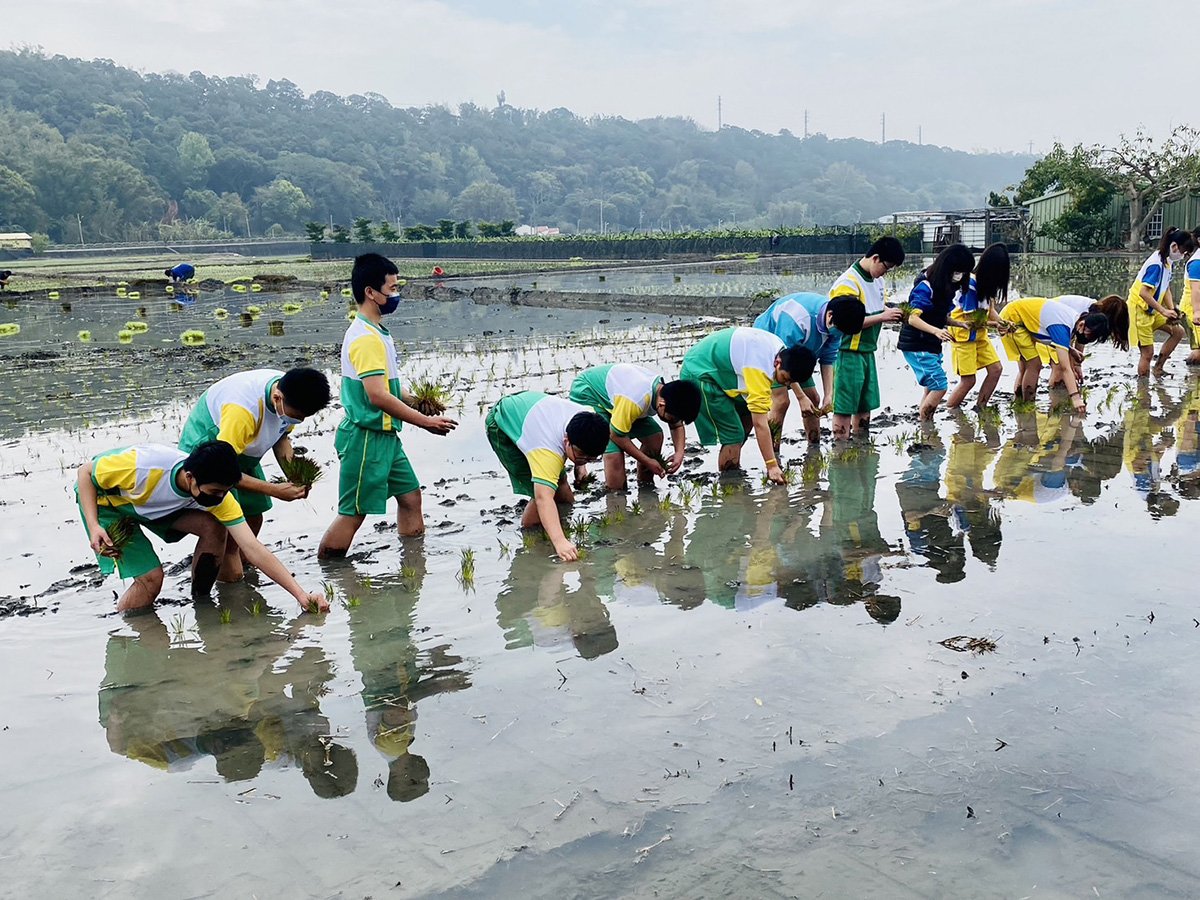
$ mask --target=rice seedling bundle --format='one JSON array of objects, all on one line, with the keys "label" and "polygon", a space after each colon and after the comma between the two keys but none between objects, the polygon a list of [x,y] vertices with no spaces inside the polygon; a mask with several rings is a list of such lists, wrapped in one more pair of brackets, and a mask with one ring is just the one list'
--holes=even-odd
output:
[{"label": "rice seedling bundle", "polygon": [[148,324],[142,321],[134,320],[125,323],[125,329],[133,334],[141,334],[147,332],[149,328]]},{"label": "rice seedling bundle", "polygon": [[19,323],[2,323],[0,326],[0,337],[14,336],[20,333],[21,327]]},{"label": "rice seedling bundle", "polygon": [[205,346],[205,335],[202,330],[191,329],[183,332],[180,336],[180,340],[185,346],[198,347]]},{"label": "rice seedling bundle", "polygon": [[283,478],[275,478],[275,483],[289,483],[307,488],[311,488],[323,475],[323,471],[320,465],[305,455],[296,453],[289,459],[285,459],[280,462]]},{"label": "rice seedling bundle", "polygon": [[137,533],[138,529],[136,523],[128,517],[122,516],[105,529],[113,545],[108,554],[111,558],[119,560],[125,548]]},{"label": "rice seedling bundle", "polygon": [[412,384],[410,391],[414,400],[413,407],[426,416],[437,416],[444,413],[451,398],[451,393],[447,387],[431,379],[419,379]]}]

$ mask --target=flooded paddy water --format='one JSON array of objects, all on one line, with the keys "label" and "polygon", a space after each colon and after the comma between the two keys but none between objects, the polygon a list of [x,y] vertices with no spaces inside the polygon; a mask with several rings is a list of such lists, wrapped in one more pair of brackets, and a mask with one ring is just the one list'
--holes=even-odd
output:
[{"label": "flooded paddy water", "polygon": [[[425,488],[426,538],[400,543],[391,518],[371,518],[346,562],[318,564],[314,548],[336,505],[335,409],[299,427],[295,437],[327,470],[308,499],[269,512],[263,538],[305,585],[334,591],[329,615],[301,615],[285,592],[257,578],[219,588],[212,603],[187,602],[186,542],[161,548],[168,580],[156,614],[125,619],[113,614],[116,579],[99,582],[71,494],[75,466],[97,451],[144,440],[174,441],[191,404],[209,382],[242,368],[310,363],[335,372],[346,299],[305,292],[207,296],[177,311],[168,297],[23,300],[3,312],[22,332],[0,340],[5,389],[0,400],[0,674],[0,865],[3,896],[56,896],[73,889],[98,896],[720,896],[1191,897],[1200,883],[1196,695],[1200,630],[1189,548],[1200,524],[1200,383],[1177,360],[1171,377],[1139,387],[1129,359],[1104,346],[1089,354],[1087,418],[1050,412],[1061,396],[1016,413],[1004,393],[995,416],[941,414],[931,429],[911,421],[918,392],[889,333],[878,356],[885,408],[870,442],[807,449],[793,409],[784,441],[793,484],[768,489],[752,447],[746,475],[714,475],[715,453],[692,448],[682,475],[627,496],[585,491],[570,516],[587,554],[575,565],[556,562],[546,541],[520,533],[517,501],[483,437],[483,413],[500,394],[529,387],[562,392],[580,367],[625,359],[675,372],[684,348],[718,323],[658,315],[643,296],[608,312],[409,301],[390,318],[406,377],[433,374],[453,384],[461,427],[447,439],[406,428],[404,440]],[[114,337],[134,317],[150,326],[126,345]],[[204,330],[205,347],[179,345],[186,329]],[[463,578],[462,551],[474,551],[474,578]]]}]

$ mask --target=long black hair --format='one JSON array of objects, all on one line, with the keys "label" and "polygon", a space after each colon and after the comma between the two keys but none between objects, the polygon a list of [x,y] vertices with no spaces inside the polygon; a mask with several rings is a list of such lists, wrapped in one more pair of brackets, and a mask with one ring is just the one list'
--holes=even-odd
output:
[{"label": "long black hair", "polygon": [[[948,307],[955,293],[959,290],[966,291],[969,274],[975,267],[975,258],[966,245],[959,243],[948,246],[941,251],[930,266],[924,271],[932,291],[932,298],[935,305],[941,307]],[[954,273],[961,273],[963,280],[956,283],[951,280]]]},{"label": "long black hair", "polygon": [[1194,251],[1196,247],[1196,241],[1191,234],[1173,226],[1164,230],[1158,249],[1158,254],[1163,265],[1168,263],[1170,245],[1173,243],[1177,245],[1180,251],[1185,254]]},{"label": "long black hair", "polygon": [[976,295],[980,301],[1005,303],[1007,298],[1010,275],[1010,259],[1007,247],[1004,243],[996,242],[987,247],[980,256],[975,268]]}]

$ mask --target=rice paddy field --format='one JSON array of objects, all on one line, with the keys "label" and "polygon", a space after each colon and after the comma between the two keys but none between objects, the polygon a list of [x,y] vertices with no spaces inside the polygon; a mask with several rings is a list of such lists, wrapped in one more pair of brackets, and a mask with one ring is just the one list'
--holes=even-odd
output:
[{"label": "rice paddy field", "polygon": [[[1061,394],[1013,406],[1009,365],[993,412],[941,413],[930,427],[914,422],[918,389],[887,331],[878,357],[884,403],[870,440],[808,447],[793,409],[782,446],[791,484],[767,488],[754,447],[745,449],[746,472],[717,476],[714,453],[691,440],[682,473],[625,495],[583,489],[566,522],[586,553],[577,564],[558,563],[545,539],[519,530],[520,507],[483,435],[485,411],[503,393],[530,388],[562,393],[583,366],[630,360],[674,374],[686,347],[727,320],[657,313],[652,287],[676,291],[692,270],[613,271],[604,282],[625,299],[604,310],[408,300],[390,319],[406,383],[425,378],[445,387],[459,429],[443,438],[406,428],[403,440],[423,485],[427,536],[400,542],[391,517],[369,517],[347,561],[318,563],[314,549],[336,506],[335,407],[300,426],[293,439],[326,471],[307,500],[275,504],[261,536],[305,586],[333,597],[331,612],[316,617],[254,572],[201,603],[188,600],[187,542],[158,546],[168,572],[162,601],[152,615],[115,615],[116,576],[100,578],[73,499],[74,468],[97,452],[144,441],[174,443],[193,402],[210,382],[244,368],[314,365],[335,376],[348,307],[340,285],[205,291],[190,303],[156,289],[0,297],[0,321],[20,326],[0,341],[0,755],[0,896],[585,897],[589,896],[1194,897],[1200,877],[1196,758],[1200,632],[1191,550],[1200,523],[1200,384],[1177,356],[1167,378],[1138,384],[1130,357],[1099,346],[1086,361],[1088,416],[1065,415]],[[790,275],[726,270],[717,296],[775,290],[774,276],[819,285],[846,264],[795,261]],[[1041,293],[1125,291],[1108,271],[1036,282]]]}]

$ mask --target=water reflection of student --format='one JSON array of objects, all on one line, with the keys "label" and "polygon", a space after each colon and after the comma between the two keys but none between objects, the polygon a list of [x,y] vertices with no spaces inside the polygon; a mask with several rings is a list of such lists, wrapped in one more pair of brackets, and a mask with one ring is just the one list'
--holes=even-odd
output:
[{"label": "water reflection of student", "polygon": [[600,598],[595,581],[594,567],[584,566],[578,568],[557,564],[548,558],[549,545],[540,544],[515,551],[507,578],[496,599],[498,622],[505,636],[506,650],[533,646],[560,647],[570,643],[583,659],[595,659],[618,648],[618,639],[607,610]]},{"label": "water reflection of student", "polygon": [[829,459],[827,475],[828,490],[824,500],[816,540],[802,521],[799,528],[790,531],[783,547],[779,583],[786,606],[801,610],[821,602],[843,605],[863,602],[870,617],[882,624],[890,624],[898,618],[901,607],[900,598],[880,593],[883,557],[896,552],[880,533],[875,505],[876,486],[880,456],[872,447],[850,444]]},{"label": "water reflection of student", "polygon": [[1072,451],[1080,430],[1080,418],[1070,413],[1055,415],[1035,411],[1015,412],[1017,431],[1000,452],[993,473],[995,490],[1005,498],[1038,504],[1050,504],[1060,502],[1069,496],[1068,471],[1083,464],[1081,457]]},{"label": "water reflection of student", "polygon": [[[1150,387],[1144,381],[1139,383],[1136,394],[1128,404],[1123,421],[1124,433],[1123,462],[1132,479],[1134,489],[1145,502],[1148,510],[1153,518],[1175,515],[1179,507],[1179,500],[1163,489],[1162,457],[1174,442],[1174,435],[1171,429],[1183,412],[1188,396],[1173,402],[1160,385],[1155,390],[1156,397],[1152,397]],[[1152,408],[1154,399],[1158,399],[1159,415],[1153,414]]]},{"label": "water reflection of student", "polygon": [[965,577],[965,551],[962,528],[952,527],[950,515],[953,507],[940,494],[942,484],[941,469],[946,460],[946,447],[937,431],[929,430],[923,433],[919,444],[909,448],[909,465],[896,482],[896,492],[905,526],[905,537],[912,553],[925,559],[927,565],[937,572],[937,582],[956,583]]},{"label": "water reflection of student", "polygon": [[960,415],[957,430],[951,438],[945,477],[946,500],[950,508],[950,523],[952,528],[962,532],[969,543],[972,555],[993,570],[997,562],[1002,538],[1000,510],[992,501],[995,492],[984,488],[985,474],[1001,447],[1001,436],[995,420],[981,416],[977,424],[970,416]]},{"label": "water reflection of student", "polygon": [[[469,675],[461,666],[463,661],[445,644],[419,649],[413,639],[415,611],[426,573],[426,558],[419,543],[407,543],[405,548],[404,567],[398,582],[372,585],[369,595],[359,596],[360,604],[350,609],[350,648],[354,665],[363,680],[362,694],[368,738],[388,762],[387,794],[392,800],[406,802],[416,799],[428,792],[430,771],[427,761],[410,749],[416,734],[417,702],[432,695],[462,690],[471,686]],[[348,596],[358,596],[359,587],[343,582],[341,586]]]},{"label": "water reflection of student", "polygon": [[687,560],[689,513],[674,502],[664,510],[657,492],[651,489],[639,491],[637,515],[624,507],[624,495],[610,492],[608,513],[612,518],[617,511],[631,523],[632,539],[590,549],[592,567],[596,572],[598,593],[624,605],[667,604],[686,610],[699,606],[705,598],[705,584],[701,568]]},{"label": "water reflection of student", "polygon": [[[1175,460],[1171,475],[1171,481],[1180,497],[1187,499],[1200,499],[1200,379],[1191,383],[1183,401],[1176,427]],[[1200,251],[1195,255],[1200,259]]]},{"label": "water reflection of student", "polygon": [[99,718],[113,752],[166,771],[186,770],[206,755],[213,757],[217,773],[230,782],[255,778],[266,763],[294,761],[318,796],[333,797],[351,793],[357,781],[357,764],[353,751],[329,740],[329,722],[320,712],[319,699],[333,673],[321,650],[312,646],[273,671],[292,643],[279,612],[236,604],[225,606],[230,621],[221,622],[221,608],[205,602],[195,606],[195,630],[173,635],[156,614],[133,617],[126,624],[136,635],[111,635],[106,649],[105,676],[99,692]]}]

